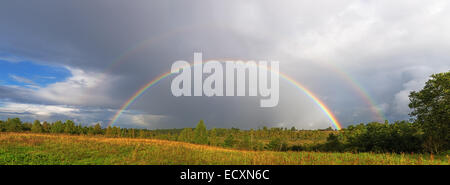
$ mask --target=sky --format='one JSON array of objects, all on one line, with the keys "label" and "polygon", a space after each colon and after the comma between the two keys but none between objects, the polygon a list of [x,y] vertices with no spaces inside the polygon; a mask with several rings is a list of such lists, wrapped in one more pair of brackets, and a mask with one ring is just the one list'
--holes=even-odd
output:
[{"label": "sky", "polygon": [[[385,119],[392,121],[409,119],[408,96],[410,91],[421,89],[431,74],[450,70],[450,2],[443,0],[408,0],[390,1],[386,0],[336,1],[251,1],[174,1],[168,0],[138,1],[73,1],[43,0],[39,1],[1,1],[0,6],[0,118],[17,117],[28,122],[35,119],[51,121],[71,119],[85,125],[100,123],[105,127],[124,103],[144,85],[169,70],[176,60],[192,61],[194,52],[202,52],[204,59],[227,59],[279,61],[280,71],[304,86],[326,105],[343,126]],[[308,129],[325,128],[331,125],[329,118],[306,94],[285,80],[280,80],[280,99],[277,107],[259,108],[259,97],[174,97],[170,91],[171,77],[167,77],[148,89],[129,106],[113,124],[117,126],[149,129],[194,127],[199,120],[203,119],[208,127],[224,128],[293,127]]]}]

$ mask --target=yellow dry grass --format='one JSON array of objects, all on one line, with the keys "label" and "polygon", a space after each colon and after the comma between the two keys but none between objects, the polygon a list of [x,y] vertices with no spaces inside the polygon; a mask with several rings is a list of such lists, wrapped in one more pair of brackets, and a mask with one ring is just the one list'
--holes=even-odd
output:
[{"label": "yellow dry grass", "polygon": [[332,164],[357,165],[361,164],[376,165],[391,165],[440,164],[449,165],[449,160],[448,156],[432,156],[421,154],[396,154],[386,153],[382,154],[368,153],[337,153],[315,152],[283,152],[261,151],[245,151],[187,143],[172,141],[149,139],[123,138],[109,138],[98,136],[79,136],[56,134],[12,133],[0,133],[0,164],[155,164],[159,165],[164,164],[214,164],[272,165],[323,165]]}]

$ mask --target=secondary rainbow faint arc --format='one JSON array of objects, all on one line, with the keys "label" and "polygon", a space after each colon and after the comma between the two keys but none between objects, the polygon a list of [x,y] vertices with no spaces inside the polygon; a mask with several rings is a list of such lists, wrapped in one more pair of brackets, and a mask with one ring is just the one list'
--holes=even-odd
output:
[{"label": "secondary rainbow faint arc", "polygon": [[[315,95],[313,93],[298,82],[284,73],[278,72],[281,78],[286,80],[292,84],[298,89],[304,92],[309,98],[313,100],[313,102],[319,106],[320,108],[327,116],[337,130],[340,130],[342,127],[340,123],[336,117],[324,103]],[[122,113],[139,97],[148,89],[156,84],[160,81],[174,73],[171,73],[171,70],[157,77],[152,80],[143,86],[126,101],[120,108],[113,117],[111,121],[109,122],[108,127],[115,123]],[[191,65],[178,68],[181,69],[187,67],[192,67],[194,64],[189,64]],[[276,72],[267,67],[265,68],[269,71]],[[258,68],[262,66],[257,65]]]},{"label": "secondary rainbow faint arc", "polygon": [[327,65],[324,66],[332,70],[352,86],[352,89],[356,90],[360,97],[362,97],[364,101],[368,104],[371,110],[375,115],[377,117],[378,121],[382,121],[387,120],[387,119],[382,110],[377,106],[376,105],[375,101],[361,84],[353,77],[338,66],[331,62],[327,62]]}]

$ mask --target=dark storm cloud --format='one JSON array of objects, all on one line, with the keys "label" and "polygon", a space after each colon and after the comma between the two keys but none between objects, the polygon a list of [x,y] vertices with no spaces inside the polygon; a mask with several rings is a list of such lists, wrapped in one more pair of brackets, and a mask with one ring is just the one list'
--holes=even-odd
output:
[{"label": "dark storm cloud", "polygon": [[[221,2],[199,1],[64,1],[10,1],[0,3],[0,54],[42,63],[67,67],[73,75],[65,81],[34,89],[0,86],[1,101],[29,104],[32,110],[38,105],[66,107],[75,106],[77,115],[65,110],[57,114],[71,118],[82,115],[89,118],[83,122],[107,121],[120,106],[143,85],[168,70],[175,60],[191,61],[195,52],[203,52],[204,58],[230,58],[254,60],[278,60],[282,71],[300,82],[319,96],[331,109],[345,125],[375,119],[368,106],[341,74],[333,72],[332,63],[350,75],[363,86],[390,120],[407,118],[408,109],[404,102],[409,91],[419,89],[429,74],[448,70],[450,41],[449,6],[447,1],[400,1],[393,4],[388,1],[326,1],[314,4],[300,1],[233,1]],[[250,128],[264,125],[311,128],[326,127],[330,123],[316,105],[301,92],[287,82],[281,79],[280,104],[275,108],[259,108],[259,98],[239,97],[189,97],[175,98],[170,94],[170,76],[152,88],[130,107],[131,111],[124,114],[122,118],[131,120],[129,124],[124,120],[118,125],[157,128],[185,127],[194,125],[199,119],[205,119],[210,127],[235,127]],[[18,107],[9,103],[6,110],[11,111]],[[51,112],[55,107],[44,109]],[[36,112],[27,112],[32,116]]]}]

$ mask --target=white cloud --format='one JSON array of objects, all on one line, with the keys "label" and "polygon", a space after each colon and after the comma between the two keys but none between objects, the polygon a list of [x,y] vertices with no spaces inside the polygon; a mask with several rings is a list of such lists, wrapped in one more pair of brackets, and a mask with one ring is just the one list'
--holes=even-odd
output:
[{"label": "white cloud", "polygon": [[146,126],[148,127],[159,122],[162,119],[166,117],[162,115],[154,115],[146,114],[148,115],[141,114],[139,115],[135,115],[131,116],[131,120],[136,124],[142,126]]},{"label": "white cloud", "polygon": [[36,85],[33,81],[27,78],[11,74],[9,76],[14,80],[18,82],[31,84],[32,85]]},{"label": "white cloud", "polygon": [[67,106],[59,105],[52,105],[32,104],[16,103],[8,102],[7,102],[2,104],[0,108],[0,112],[6,113],[12,115],[29,114],[34,115],[38,118],[42,119],[46,119],[54,115],[63,115],[71,117],[74,117],[81,116],[79,113],[79,109]]},{"label": "white cloud", "polygon": [[110,90],[111,81],[115,79],[108,75],[99,73],[89,72],[79,69],[68,67],[66,68],[71,72],[72,76],[61,82],[57,82],[49,85],[45,87],[40,88],[35,91],[35,95],[40,98],[60,104],[81,105],[106,105],[111,104],[114,102],[108,95],[107,91]]},{"label": "white cloud", "polygon": [[[443,1],[429,1],[426,3],[413,3],[413,5],[408,5],[409,1],[391,4],[384,1],[356,1],[347,5],[340,9],[322,10],[325,12],[319,15],[318,19],[318,23],[307,25],[294,29],[291,34],[286,34],[284,38],[280,39],[278,47],[279,52],[287,54],[302,59],[306,59],[318,62],[333,62],[348,68],[353,68],[359,66],[364,63],[368,65],[390,65],[386,62],[373,64],[373,60],[368,59],[380,58],[393,55],[402,55],[405,51],[413,52],[419,49],[426,51],[438,50],[444,46],[449,46],[450,38],[446,33],[450,32],[450,28],[448,18],[449,14],[447,2]],[[301,13],[292,13],[291,19],[295,20]],[[289,8],[283,7],[289,11]]]},{"label": "white cloud", "polygon": [[141,113],[136,113],[132,111],[126,111],[122,113],[122,114],[116,122],[120,124],[116,124],[117,126],[134,127],[154,129],[159,128],[164,128],[161,124],[161,120],[168,118],[168,116],[162,115],[157,115]]}]

